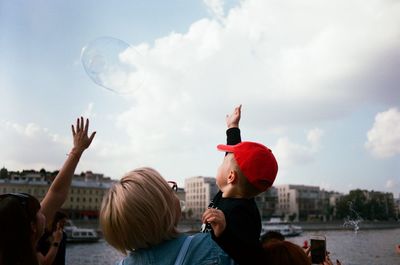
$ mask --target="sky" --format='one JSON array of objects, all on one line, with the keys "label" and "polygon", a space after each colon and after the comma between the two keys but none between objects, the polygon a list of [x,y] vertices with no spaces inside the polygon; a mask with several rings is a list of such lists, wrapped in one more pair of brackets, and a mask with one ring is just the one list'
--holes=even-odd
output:
[{"label": "sky", "polygon": [[[275,184],[304,184],[345,193],[356,188],[400,194],[400,30],[400,2],[393,0],[309,0],[245,0],[241,1],[201,0],[93,1],[1,0],[0,9],[0,166],[12,170],[35,169],[58,170],[72,146],[71,124],[81,115],[90,119],[90,130],[98,131],[94,141],[82,157],[76,173],[91,170],[117,180],[134,168],[148,166],[155,168],[168,180],[176,180],[181,187],[186,177],[215,175],[224,155],[215,148],[217,144],[225,143],[225,116],[242,103],[241,131],[243,140],[260,142],[271,148],[278,161],[279,171]],[[129,48],[117,53],[113,42],[103,49],[106,66],[117,70],[105,73],[101,67],[96,74],[101,75],[108,89],[96,84],[84,69],[80,56],[101,36],[127,44]],[[130,68],[118,68],[119,64]]]}]

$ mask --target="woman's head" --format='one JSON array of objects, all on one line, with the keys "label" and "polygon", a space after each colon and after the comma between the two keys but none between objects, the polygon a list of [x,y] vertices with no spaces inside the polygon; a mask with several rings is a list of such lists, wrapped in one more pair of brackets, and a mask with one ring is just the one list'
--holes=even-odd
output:
[{"label": "woman's head", "polygon": [[113,185],[103,199],[100,214],[100,222],[104,236],[108,243],[121,252],[132,251],[141,248],[145,248],[156,245],[165,240],[175,237],[178,233],[176,227],[181,213],[180,211],[179,200],[169,185],[158,172],[150,168],[139,168],[128,173],[117,183]]},{"label": "woman's head", "polygon": [[311,265],[311,261],[307,256],[304,250],[299,246],[295,244],[288,241],[275,241],[263,246],[266,252],[268,264],[275,265]]},{"label": "woman's head", "polygon": [[43,233],[45,224],[45,218],[39,210],[40,208],[40,203],[36,198],[28,194],[22,193],[11,193],[0,195],[0,248],[0,255],[2,258],[1,264],[10,264],[14,261],[15,263],[19,258],[19,262],[26,258],[32,258],[32,252],[34,255],[34,246]]}]

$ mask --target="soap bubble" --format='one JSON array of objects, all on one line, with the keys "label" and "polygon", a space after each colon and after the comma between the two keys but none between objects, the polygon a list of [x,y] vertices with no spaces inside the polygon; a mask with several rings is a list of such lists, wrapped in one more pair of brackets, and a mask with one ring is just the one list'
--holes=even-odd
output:
[{"label": "soap bubble", "polygon": [[138,66],[133,62],[140,62],[140,55],[132,46],[121,40],[110,37],[100,37],[91,42],[82,49],[81,59],[84,69],[91,79],[98,85],[117,93],[124,93],[131,92],[133,89],[138,88],[143,84],[143,79],[138,71]]}]

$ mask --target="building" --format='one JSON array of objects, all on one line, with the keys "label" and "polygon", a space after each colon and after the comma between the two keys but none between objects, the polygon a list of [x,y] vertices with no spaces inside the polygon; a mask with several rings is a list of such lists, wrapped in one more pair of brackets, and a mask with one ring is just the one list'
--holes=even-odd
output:
[{"label": "building", "polygon": [[0,194],[7,193],[26,193],[30,194],[35,197],[40,201],[42,200],[47,192],[50,182],[42,175],[38,172],[32,171],[24,171],[20,174],[13,172],[9,174],[8,178],[0,179]]},{"label": "building", "polygon": [[278,192],[278,201],[277,214],[284,216],[285,219],[294,220],[307,220],[317,218],[322,214],[323,204],[320,198],[320,188],[316,186],[294,185],[287,184],[285,185],[277,185],[276,188]]},{"label": "building", "polygon": [[322,202],[322,217],[324,221],[336,219],[337,215],[337,205],[340,199],[343,195],[341,193],[333,191],[327,191],[322,189],[320,192],[320,199]]},{"label": "building", "polygon": [[395,215],[397,220],[400,220],[400,198],[398,198],[394,200],[395,208]]},{"label": "building", "polygon": [[193,177],[185,179],[185,208],[187,212],[187,217],[194,219],[201,219],[202,214],[208,206],[210,202],[217,193],[218,192],[218,188],[216,184],[216,179],[211,177],[207,177],[197,176],[198,177]]},{"label": "building", "polygon": [[274,187],[270,187],[264,192],[256,196],[255,199],[257,206],[259,210],[260,214],[262,220],[269,220],[271,217],[276,216],[276,210],[278,206],[278,190]]},{"label": "building", "polygon": [[[109,178],[105,177],[101,174],[95,174],[89,171],[73,177],[73,178],[68,196],[62,208],[71,218],[97,218],[100,210],[102,200],[104,195],[112,185],[113,181]],[[0,179],[0,194],[17,192],[30,194],[34,196],[40,201],[43,199],[49,188],[53,178],[48,173],[32,171],[23,171],[20,173],[11,172],[7,178]]]}]

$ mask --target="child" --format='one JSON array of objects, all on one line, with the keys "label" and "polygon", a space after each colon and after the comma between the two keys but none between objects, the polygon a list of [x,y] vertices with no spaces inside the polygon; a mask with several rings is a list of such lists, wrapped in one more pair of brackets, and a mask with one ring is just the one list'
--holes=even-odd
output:
[{"label": "child", "polygon": [[202,219],[203,223],[209,223],[212,228],[212,237],[224,251],[228,254],[239,264],[265,264],[265,253],[259,240],[261,229],[261,218],[254,197],[271,187],[277,174],[278,166],[274,156],[268,148],[260,144],[252,142],[241,142],[240,131],[238,127],[241,113],[241,105],[236,107],[233,113],[226,118],[228,128],[227,133],[227,141],[228,145],[217,145],[219,150],[227,152],[222,163],[217,172],[216,181],[220,190],[214,198],[212,202],[214,208],[210,208],[205,211]]}]

